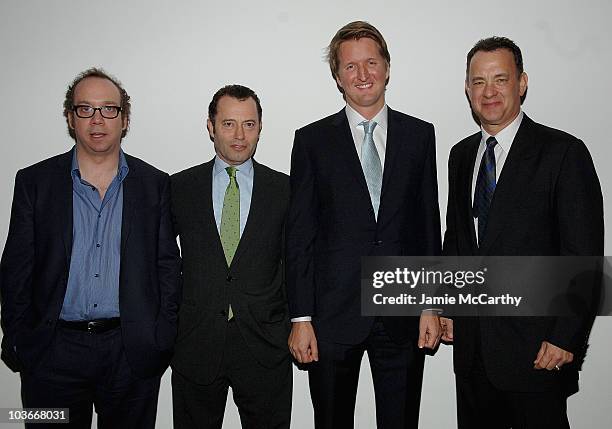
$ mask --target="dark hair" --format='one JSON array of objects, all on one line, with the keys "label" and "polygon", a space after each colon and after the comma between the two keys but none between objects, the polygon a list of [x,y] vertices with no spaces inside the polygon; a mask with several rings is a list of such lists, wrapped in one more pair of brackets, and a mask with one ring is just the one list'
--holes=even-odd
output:
[{"label": "dark hair", "polygon": [[[345,25],[339,29],[332,39],[326,50],[326,56],[332,76],[335,81],[338,73],[339,63],[338,57],[340,45],[344,42],[351,40],[358,40],[365,37],[371,39],[377,43],[380,55],[387,61],[387,68],[390,64],[390,54],[388,50],[387,45],[381,33],[372,25],[364,21],[355,21]],[[337,86],[340,92],[344,94],[344,90],[338,85]],[[385,84],[388,84],[389,78],[387,78]]]},{"label": "dark hair", "polygon": [[519,76],[523,73],[523,60],[520,48],[511,40],[505,37],[495,36],[479,40],[467,54],[466,73],[466,79],[469,74],[470,62],[474,55],[479,51],[491,52],[500,49],[504,49],[508,50],[513,54],[514,60]]},{"label": "dark hair", "polygon": [[218,103],[223,96],[228,96],[242,101],[251,98],[255,101],[259,120],[261,123],[262,111],[260,101],[256,93],[251,89],[241,85],[234,84],[232,85],[227,85],[218,90],[213,96],[208,108],[208,119],[214,124],[215,118],[217,113]]},{"label": "dark hair", "polygon": [[74,105],[74,93],[77,86],[80,82],[87,78],[93,77],[106,79],[113,83],[118,90],[121,98],[120,105],[122,118],[125,118],[127,126],[122,132],[121,137],[125,137],[129,128],[131,106],[130,101],[130,97],[120,82],[116,78],[109,74],[101,68],[92,67],[78,74],[68,87],[63,105],[64,109],[63,114],[67,121],[69,135],[76,141],[76,135],[74,129],[71,128],[68,119],[69,114],[73,111]]}]

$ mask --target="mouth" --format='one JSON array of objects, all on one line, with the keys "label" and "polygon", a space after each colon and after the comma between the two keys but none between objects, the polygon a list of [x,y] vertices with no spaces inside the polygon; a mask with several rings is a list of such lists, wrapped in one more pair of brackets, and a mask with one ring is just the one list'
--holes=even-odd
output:
[{"label": "mouth", "polygon": [[100,139],[105,137],[106,135],[105,133],[97,132],[93,132],[89,134],[91,138],[95,140],[96,139]]},{"label": "mouth", "polygon": [[373,85],[373,83],[369,82],[371,83],[367,83],[356,85],[355,86],[356,88],[361,89],[368,89],[372,87]]},{"label": "mouth", "polygon": [[248,147],[245,145],[231,144],[233,145],[230,145],[231,148],[236,151],[242,151],[246,149]]}]

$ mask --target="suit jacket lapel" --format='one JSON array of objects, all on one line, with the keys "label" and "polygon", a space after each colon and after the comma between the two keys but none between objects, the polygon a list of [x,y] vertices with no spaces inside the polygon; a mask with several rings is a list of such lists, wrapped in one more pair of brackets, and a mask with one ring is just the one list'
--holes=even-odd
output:
[{"label": "suit jacket lapel", "polygon": [[381,206],[386,189],[390,186],[388,183],[393,172],[398,152],[402,143],[402,139],[408,140],[409,130],[406,130],[402,123],[398,118],[395,111],[388,107],[387,135],[385,153],[385,159],[383,175],[383,179],[381,193]]},{"label": "suit jacket lapel", "polygon": [[266,209],[269,205],[268,200],[274,196],[270,194],[270,187],[267,180],[268,178],[261,169],[260,165],[253,160],[253,167],[254,171],[253,186],[249,211],[246,224],[238,245],[236,252],[232,261],[233,266],[244,252],[247,247],[256,239],[256,235],[260,226],[266,224]]},{"label": "suit jacket lapel", "polygon": [[513,142],[497,184],[489,212],[487,230],[481,244],[481,254],[488,254],[492,245],[507,223],[503,220],[508,213],[512,213],[520,202],[521,193],[527,188],[527,182],[529,175],[526,170],[530,166],[524,161],[538,154],[539,147],[531,135],[532,121],[525,115]]},{"label": "suit jacket lapel", "polygon": [[71,172],[73,153],[75,149],[73,149],[59,157],[58,162],[59,175],[57,176],[59,181],[58,188],[60,191],[57,197],[57,203],[61,213],[62,225],[62,236],[65,252],[67,267],[69,269],[71,255],[73,242],[73,188]]},{"label": "suit jacket lapel", "polygon": [[123,190],[123,209],[122,216],[121,239],[121,256],[125,255],[125,247],[131,231],[133,217],[135,206],[142,197],[142,184],[141,179],[138,174],[133,165],[131,167],[128,163],[129,170],[130,169],[122,184]]},{"label": "suit jacket lapel", "polygon": [[193,208],[201,222],[203,235],[214,241],[215,252],[219,253],[224,261],[226,260],[214,214],[212,196],[212,177],[215,158],[212,160],[202,165],[196,176],[193,193],[195,196],[193,203]]},{"label": "suit jacket lapel", "polygon": [[334,138],[338,143],[334,150],[338,151],[339,157],[342,161],[347,163],[356,181],[369,198],[369,192],[361,164],[357,152],[346,114],[345,109],[343,109],[332,118],[332,123],[334,126]]},{"label": "suit jacket lapel", "polygon": [[462,204],[457,209],[462,215],[466,222],[463,226],[468,232],[471,247],[473,254],[477,254],[478,244],[476,236],[472,206],[472,185],[474,168],[480,168],[475,165],[478,150],[482,136],[481,133],[476,133],[472,138],[468,145],[468,147],[462,162],[464,166],[460,171],[458,190],[458,201]]}]

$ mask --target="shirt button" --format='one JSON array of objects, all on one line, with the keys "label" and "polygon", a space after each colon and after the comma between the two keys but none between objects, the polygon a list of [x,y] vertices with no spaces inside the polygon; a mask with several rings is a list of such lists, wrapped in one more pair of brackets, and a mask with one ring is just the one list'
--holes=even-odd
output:
[{"label": "shirt button", "polygon": [[101,246],[100,243],[97,243],[96,246],[97,247],[99,248]]},{"label": "shirt button", "polygon": [[93,277],[98,278],[99,277],[99,273],[97,273],[93,275],[95,276]]}]

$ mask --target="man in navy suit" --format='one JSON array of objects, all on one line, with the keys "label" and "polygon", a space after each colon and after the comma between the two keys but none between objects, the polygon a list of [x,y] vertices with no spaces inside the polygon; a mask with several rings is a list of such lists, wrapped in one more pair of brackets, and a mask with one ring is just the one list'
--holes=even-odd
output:
[{"label": "man in navy suit", "polygon": [[365,317],[361,315],[360,296],[361,257],[392,255],[437,255],[441,251],[440,228],[437,188],[434,129],[431,124],[393,110],[386,105],[385,93],[390,71],[390,57],[385,40],[376,28],[363,21],[348,23],[338,31],[329,45],[328,58],[332,75],[347,105],[339,112],[296,131],[291,162],[291,198],[287,228],[287,286],[292,328],[288,344],[294,358],[308,369],[316,428],[352,428],[360,364],[364,351],[368,353],[375,391],[378,428],[417,428],[424,359],[423,347],[435,348],[440,336],[440,326],[437,314],[425,313],[419,318],[395,317]]},{"label": "man in navy suit", "polygon": [[[567,133],[534,122],[520,109],[528,87],[528,75],[524,72],[521,50],[514,42],[504,37],[492,37],[478,41],[468,53],[465,86],[473,114],[482,129],[452,147],[449,159],[449,190],[444,253],[449,255],[514,256],[603,256],[604,243],[603,206],[601,190],[592,160],[583,142]],[[567,397],[578,390],[578,374],[585,352],[593,315],[586,313],[576,317],[465,317],[446,322],[445,340],[454,340],[454,367],[456,376],[458,428],[569,428],[566,410]]]},{"label": "man in navy suit", "polygon": [[93,68],[78,75],[67,90],[64,108],[69,134],[77,144],[70,150],[17,172],[9,231],[0,266],[2,306],[2,358],[11,370],[21,372],[23,406],[27,408],[69,408],[70,427],[80,428],[91,427],[92,404],[98,415],[98,428],[154,428],[160,379],[169,362],[176,334],[178,302],[180,297],[180,257],[171,225],[169,175],[121,151],[121,142],[128,129],[130,118],[130,98],[119,82],[102,70]]}]

